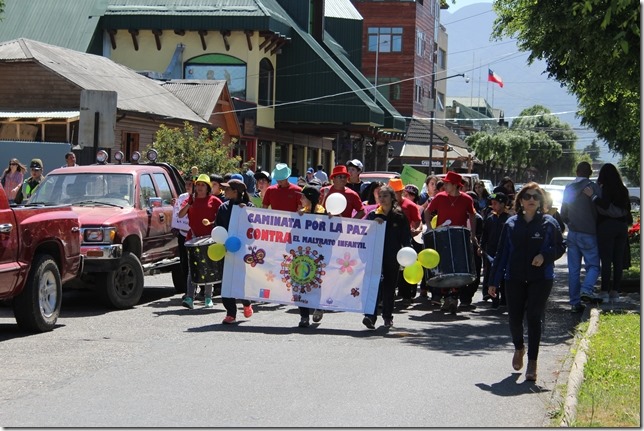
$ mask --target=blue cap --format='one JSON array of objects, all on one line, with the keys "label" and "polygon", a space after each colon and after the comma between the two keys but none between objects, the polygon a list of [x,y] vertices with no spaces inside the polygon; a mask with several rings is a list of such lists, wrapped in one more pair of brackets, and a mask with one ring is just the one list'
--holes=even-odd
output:
[{"label": "blue cap", "polygon": [[307,173],[314,173],[314,172],[313,168],[308,168],[307,171]]},{"label": "blue cap", "polygon": [[243,182],[243,176],[241,174],[235,173],[236,174],[232,174],[230,179],[232,180],[234,179],[239,180]]}]

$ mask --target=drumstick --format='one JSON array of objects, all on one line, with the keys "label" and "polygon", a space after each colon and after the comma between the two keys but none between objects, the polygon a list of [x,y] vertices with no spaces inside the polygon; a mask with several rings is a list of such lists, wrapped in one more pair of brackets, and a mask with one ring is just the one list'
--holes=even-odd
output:
[{"label": "drumstick", "polygon": [[212,221],[212,222],[205,218],[202,221],[202,222],[204,226],[208,226],[214,223],[214,221]]}]

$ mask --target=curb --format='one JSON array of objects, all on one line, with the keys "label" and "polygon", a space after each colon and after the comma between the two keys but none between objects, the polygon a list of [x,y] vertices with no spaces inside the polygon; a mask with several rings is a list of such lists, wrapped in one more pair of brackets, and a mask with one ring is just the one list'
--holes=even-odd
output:
[{"label": "curb", "polygon": [[580,388],[584,378],[584,366],[587,360],[586,352],[588,348],[590,338],[597,330],[600,310],[593,307],[590,311],[589,325],[578,344],[578,349],[576,354],[568,377],[566,397],[564,402],[563,411],[563,417],[559,426],[562,427],[570,427],[576,418],[577,399]]}]

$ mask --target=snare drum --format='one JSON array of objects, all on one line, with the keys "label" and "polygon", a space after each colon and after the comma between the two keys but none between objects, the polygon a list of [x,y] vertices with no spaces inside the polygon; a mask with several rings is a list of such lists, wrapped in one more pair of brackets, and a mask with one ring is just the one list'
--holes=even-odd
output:
[{"label": "snare drum", "polygon": [[208,247],[216,242],[209,236],[201,236],[192,239],[185,242],[185,246],[187,250],[190,268],[190,272],[192,281],[197,284],[220,283],[222,278],[223,268],[223,259],[215,262],[208,257]]},{"label": "snare drum", "polygon": [[427,231],[424,236],[424,240],[425,248],[431,248],[436,250],[440,257],[439,265],[428,273],[428,277],[427,284],[432,287],[445,288],[451,288],[464,286],[473,282],[476,278],[476,273],[473,247],[471,241],[471,231],[464,227],[453,227],[449,226]]}]

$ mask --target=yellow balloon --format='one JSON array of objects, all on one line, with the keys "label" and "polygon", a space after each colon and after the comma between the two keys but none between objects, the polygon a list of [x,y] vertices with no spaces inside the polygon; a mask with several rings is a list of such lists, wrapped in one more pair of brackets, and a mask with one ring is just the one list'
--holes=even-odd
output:
[{"label": "yellow balloon", "polygon": [[216,243],[209,246],[208,249],[207,253],[209,258],[214,261],[218,261],[224,258],[226,251],[224,244],[218,243]]},{"label": "yellow balloon", "polygon": [[435,215],[431,220],[430,224],[433,229],[436,229],[437,223],[437,215]]},{"label": "yellow balloon", "polygon": [[422,279],[423,275],[423,269],[420,263],[417,261],[410,265],[404,268],[403,272],[403,276],[406,281],[411,284],[415,284],[419,283]]},{"label": "yellow balloon", "polygon": [[427,248],[418,253],[418,260],[423,267],[430,269],[435,268],[440,263],[440,258],[439,254],[435,249]]}]

